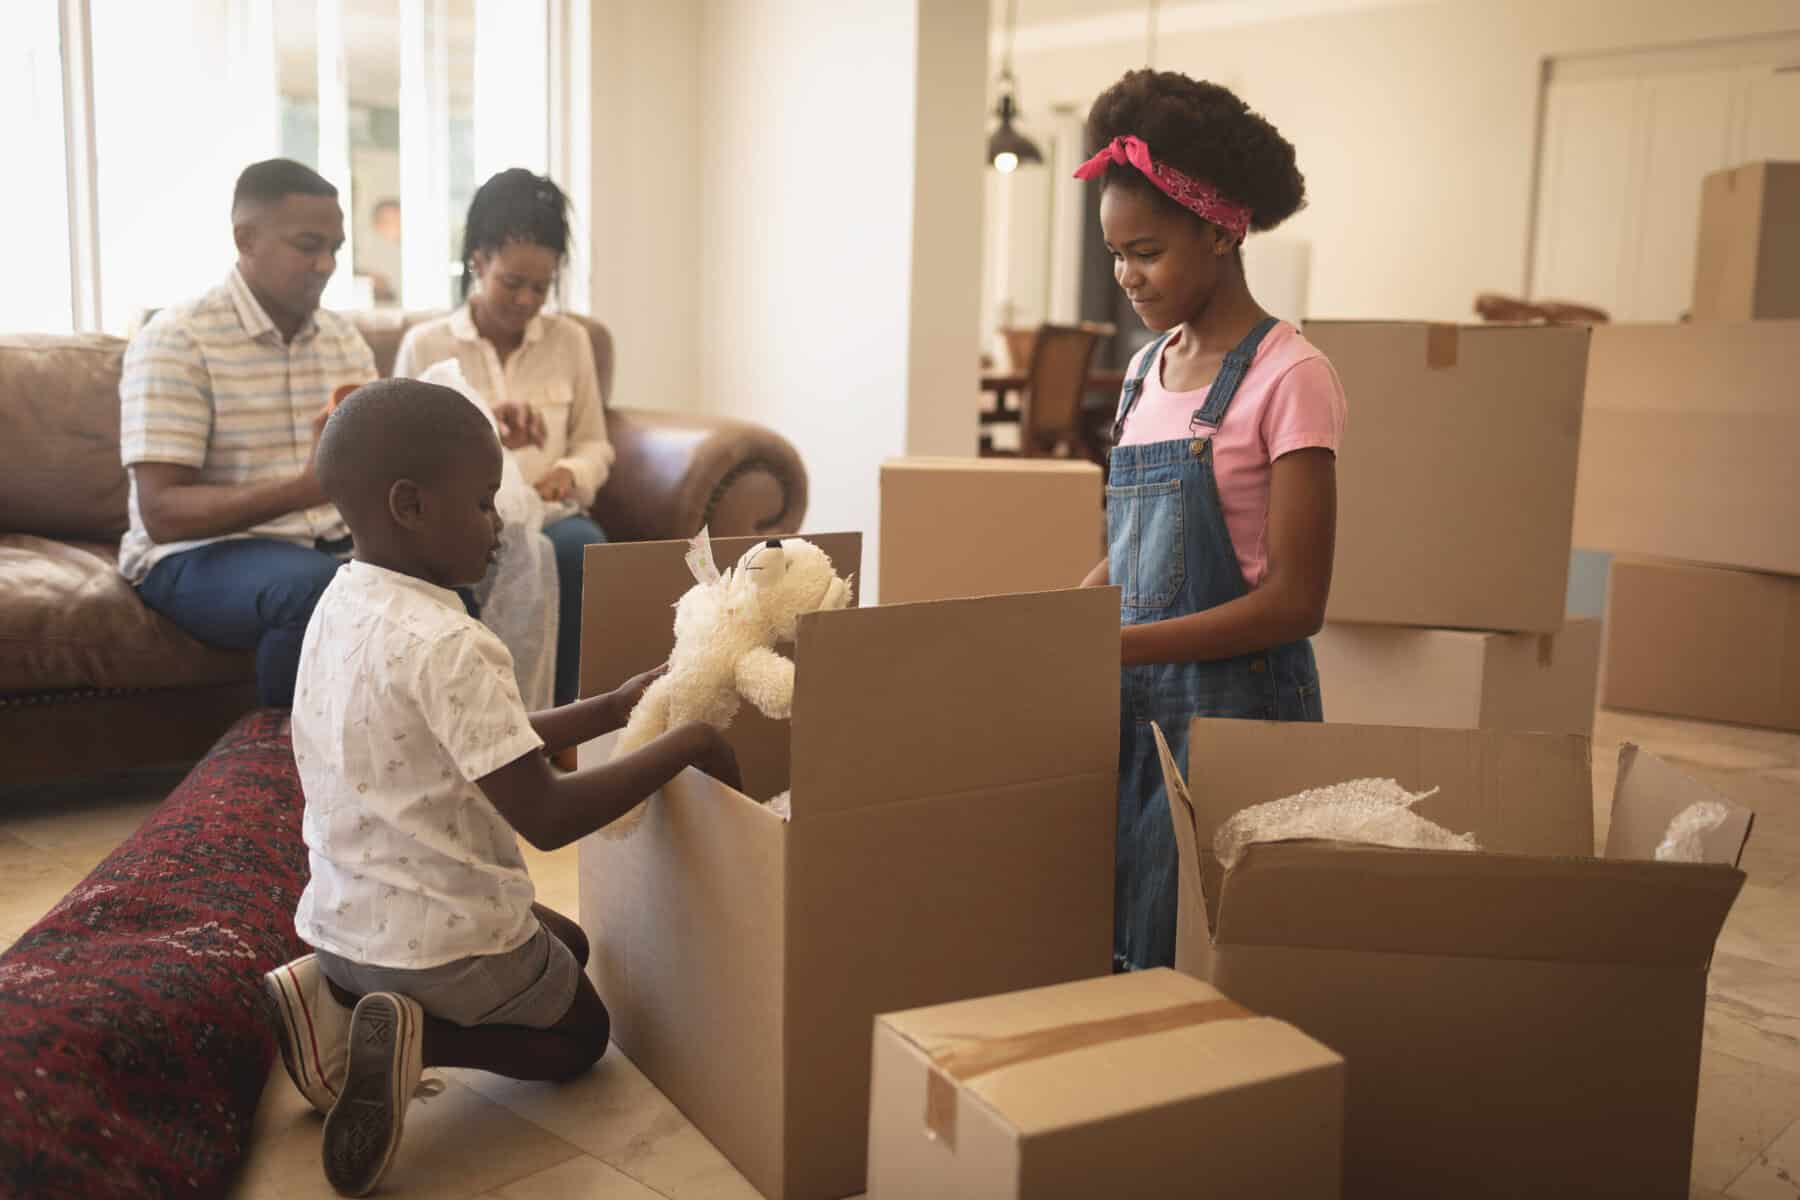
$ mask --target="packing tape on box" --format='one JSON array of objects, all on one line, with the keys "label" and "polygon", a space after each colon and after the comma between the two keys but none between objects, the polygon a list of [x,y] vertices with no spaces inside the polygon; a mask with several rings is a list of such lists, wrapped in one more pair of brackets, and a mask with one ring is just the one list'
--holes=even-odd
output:
[{"label": "packing tape on box", "polygon": [[1427,367],[1431,369],[1447,369],[1455,367],[1458,361],[1459,329],[1455,324],[1432,324],[1427,327]]},{"label": "packing tape on box", "polygon": [[925,1123],[929,1135],[955,1150],[958,1084],[1021,1064],[1098,1045],[1223,1020],[1250,1019],[1257,1014],[1227,999],[1219,998],[1083,1022],[1074,1022],[1022,1034],[987,1037],[950,1035],[945,1045],[933,1050],[922,1047],[931,1063],[927,1076]]}]

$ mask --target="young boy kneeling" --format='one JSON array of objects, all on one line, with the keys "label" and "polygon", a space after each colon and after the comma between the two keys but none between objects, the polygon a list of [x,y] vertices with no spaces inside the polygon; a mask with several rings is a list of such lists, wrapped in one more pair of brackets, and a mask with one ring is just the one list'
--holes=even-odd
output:
[{"label": "young boy kneeling", "polygon": [[346,399],[327,422],[314,454],[320,483],[354,534],[355,556],[326,588],[306,632],[296,686],[291,736],[305,796],[304,829],[312,877],[299,902],[295,929],[316,952],[265,976],[285,1066],[297,1087],[326,1118],[322,1154],[326,1176],[340,1193],[363,1196],[379,1183],[399,1143],[406,1108],[426,1066],[471,1067],[523,1079],[558,1080],[581,1074],[603,1055],[609,1036],[609,1015],[585,972],[588,943],[576,923],[538,904],[514,831],[543,851],[561,847],[617,819],[691,764],[737,786],[737,762],[718,731],[701,723],[680,727],[633,754],[565,778],[552,772],[545,755],[619,728],[655,673],[632,679],[612,693],[533,715],[523,709],[508,651],[450,589],[480,581],[497,551],[500,528],[493,501],[501,479],[502,449],[486,416],[455,391],[408,379],[366,385]]}]

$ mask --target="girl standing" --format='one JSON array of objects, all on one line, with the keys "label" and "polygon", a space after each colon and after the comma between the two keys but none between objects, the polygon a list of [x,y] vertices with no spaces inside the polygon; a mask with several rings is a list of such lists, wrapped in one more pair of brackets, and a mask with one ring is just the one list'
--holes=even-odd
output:
[{"label": "girl standing", "polygon": [[1134,358],[1118,406],[1107,493],[1108,555],[1085,580],[1122,589],[1121,743],[1115,910],[1115,970],[1173,965],[1178,859],[1151,723],[1159,724],[1186,772],[1188,723],[1194,716],[1320,721],[1319,680],[1308,638],[1322,626],[1331,575],[1336,513],[1335,458],[1346,422],[1346,399],[1330,362],[1293,327],[1262,310],[1246,286],[1241,245],[1249,230],[1271,230],[1302,207],[1305,186],[1291,145],[1229,90],[1172,72],[1131,71],[1096,101],[1086,123],[1093,155],[1076,177],[1101,181],[1100,220],[1118,283],[1155,339]]}]

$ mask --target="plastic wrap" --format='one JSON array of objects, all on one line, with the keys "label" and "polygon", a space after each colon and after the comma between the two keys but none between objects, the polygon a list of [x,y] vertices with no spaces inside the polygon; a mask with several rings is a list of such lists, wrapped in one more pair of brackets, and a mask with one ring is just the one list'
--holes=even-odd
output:
[{"label": "plastic wrap", "polygon": [[1214,838],[1214,850],[1224,868],[1231,868],[1251,844],[1298,839],[1319,839],[1402,848],[1468,851],[1480,849],[1472,834],[1456,834],[1412,812],[1412,806],[1437,792],[1409,793],[1394,780],[1369,778],[1335,784],[1241,810],[1219,827]]},{"label": "plastic wrap", "polygon": [[1671,821],[1663,838],[1654,853],[1655,860],[1666,862],[1701,862],[1705,860],[1703,844],[1704,837],[1720,826],[1729,817],[1729,810],[1722,804],[1715,801],[1699,801],[1679,812]]}]

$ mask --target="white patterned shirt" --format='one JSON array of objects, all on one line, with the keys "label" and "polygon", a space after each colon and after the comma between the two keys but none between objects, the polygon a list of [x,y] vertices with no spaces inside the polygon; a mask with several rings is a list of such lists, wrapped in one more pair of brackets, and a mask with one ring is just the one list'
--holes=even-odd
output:
[{"label": "white patterned shirt", "polygon": [[363,965],[420,968],[515,949],[534,933],[534,890],[513,831],[475,781],[542,747],[519,696],[509,652],[492,632],[468,616],[457,594],[427,582],[357,560],[340,569],[318,603],[305,635],[296,684],[291,737],[305,797],[303,832],[312,874],[295,914],[296,932],[307,943]]},{"label": "white patterned shirt", "polygon": [[[312,421],[339,385],[365,383],[379,377],[371,351],[352,321],[319,309],[287,343],[234,266],[226,281],[195,302],[160,311],[131,341],[125,354],[121,383],[121,457],[126,468],[139,463],[165,463],[198,468],[198,483],[239,485],[292,479],[301,472],[312,451]],[[284,515],[231,536],[271,538],[310,547],[320,540],[341,540],[349,533],[333,505],[325,505]],[[120,570],[131,583],[139,583],[160,558],[223,538],[156,544],[144,528],[134,476],[129,492],[129,529],[120,547]]]},{"label": "white patterned shirt", "polygon": [[455,358],[467,379],[495,409],[506,403],[522,403],[539,410],[545,419],[546,439],[542,447],[525,446],[512,452],[527,483],[534,485],[556,467],[567,467],[574,481],[574,500],[548,506],[547,522],[591,509],[597,491],[604,485],[616,454],[608,436],[589,331],[571,317],[541,313],[526,326],[522,344],[502,364],[493,345],[480,335],[466,303],[451,313],[408,330],[397,353],[394,375],[413,379],[440,361]]}]

